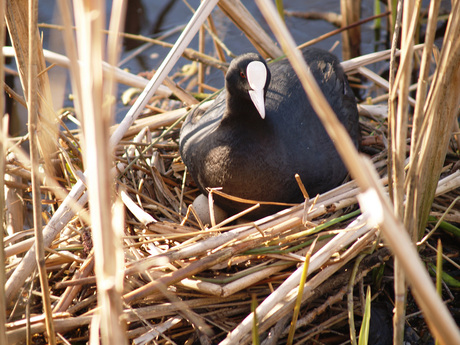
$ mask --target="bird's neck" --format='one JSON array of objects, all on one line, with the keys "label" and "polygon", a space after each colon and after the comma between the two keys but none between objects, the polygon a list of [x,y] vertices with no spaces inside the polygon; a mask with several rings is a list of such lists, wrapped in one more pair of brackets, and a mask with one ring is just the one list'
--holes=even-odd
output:
[{"label": "bird's neck", "polygon": [[239,97],[228,97],[231,95],[227,94],[226,107],[225,113],[223,119],[230,121],[246,122],[253,123],[259,123],[264,121],[261,117],[259,113],[253,103],[250,99],[246,99]]}]

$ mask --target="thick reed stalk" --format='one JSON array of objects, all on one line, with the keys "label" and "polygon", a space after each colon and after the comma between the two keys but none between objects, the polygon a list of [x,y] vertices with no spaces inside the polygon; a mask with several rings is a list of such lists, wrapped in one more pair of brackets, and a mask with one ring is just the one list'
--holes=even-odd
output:
[{"label": "thick reed stalk", "polygon": [[99,313],[92,326],[90,342],[98,345],[100,336],[103,344],[126,344],[126,326],[121,316],[123,312],[122,301],[123,276],[124,254],[122,249],[123,219],[124,209],[113,205],[114,193],[114,177],[112,167],[113,146],[109,144],[110,137],[109,128],[113,123],[115,88],[113,75],[108,74],[108,78],[104,78],[102,63],[104,51],[112,63],[116,63],[119,52],[119,40],[118,33],[121,29],[124,16],[124,6],[122,2],[114,1],[108,40],[108,46],[105,50],[102,30],[105,26],[105,0],[95,0],[88,3],[74,2],[75,21],[79,30],[77,34],[78,53],[82,64],[80,70],[80,84],[85,86],[81,91],[81,98],[84,140],[84,154],[86,170],[95,258],[95,265]]},{"label": "thick reed stalk", "polygon": [[[343,60],[348,60],[355,57],[360,56],[361,30],[362,29],[358,26],[348,29],[342,33],[342,54]],[[341,9],[342,23],[342,27],[346,27],[360,20],[361,10],[361,1],[353,0],[340,0]]]}]

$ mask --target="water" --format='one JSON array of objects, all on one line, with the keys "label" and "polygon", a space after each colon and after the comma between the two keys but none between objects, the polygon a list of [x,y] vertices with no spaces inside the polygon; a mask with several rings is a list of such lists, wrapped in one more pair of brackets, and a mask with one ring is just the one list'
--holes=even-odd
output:
[{"label": "water", "polygon": [[[164,40],[173,44],[180,34],[180,30],[189,20],[192,16],[192,12],[182,0],[129,0],[126,23],[126,31],[150,37],[155,37],[176,30]],[[220,9],[216,8],[212,14],[219,36],[234,55],[255,50],[251,44],[244,35],[223,13]],[[336,29],[333,25],[324,21],[315,21],[286,16],[286,22],[295,40],[299,44]],[[169,50],[158,46],[151,46],[135,57],[123,63],[120,67],[126,69],[135,74],[158,68]],[[49,72],[55,109],[72,106],[69,96],[71,92],[68,71],[60,67],[55,67]],[[328,11],[340,13],[340,0],[318,0],[314,1],[294,0],[285,0],[285,10],[305,12],[310,11]],[[60,17],[54,0],[40,0],[39,5],[39,23],[52,23],[61,24]],[[64,44],[61,32],[54,29],[42,28],[44,48],[60,53],[65,54]],[[369,22],[361,26],[362,34],[362,43],[361,50],[362,54],[374,52],[376,43],[374,37],[373,23]],[[205,83],[217,88],[223,87],[224,79],[221,72],[213,69],[205,76]],[[244,1],[245,5],[259,23],[274,39],[268,26],[265,22],[254,1]],[[314,46],[329,50],[337,41],[341,41],[340,34],[322,41]],[[361,19],[373,15],[373,0],[363,0]],[[127,59],[131,55],[133,48],[133,41],[125,41],[121,60]],[[211,38],[207,34],[206,43],[206,53],[215,56],[214,48]],[[117,121],[121,120],[128,109],[119,102],[117,109]],[[173,73],[191,61],[181,58],[171,73]],[[189,0],[189,4],[195,9],[199,6],[200,0]],[[198,40],[196,36],[189,47],[198,50]],[[341,59],[341,47],[339,44],[333,52]],[[110,14],[111,2],[107,3],[107,19]],[[119,95],[128,87],[119,85]],[[232,59],[227,57],[228,61]]]},{"label": "water", "polygon": [[[155,10],[151,9],[151,2],[147,1],[142,2],[143,6],[142,11],[145,21],[140,34],[149,35],[165,32],[185,23],[190,19],[192,14],[182,0],[156,0],[155,5]],[[212,13],[219,36],[232,53],[236,55],[255,50],[240,30],[217,8]],[[333,25],[323,21],[306,20],[293,17],[286,17],[286,22],[295,40],[299,44],[336,29]],[[340,12],[340,1],[336,0],[310,1],[298,0],[286,0],[285,5],[286,10],[305,12],[310,11],[325,11]],[[144,52],[140,58],[126,64],[134,73],[150,68],[157,68],[167,53],[166,49],[159,47],[153,47]],[[374,51],[374,31],[371,22],[362,26],[362,54]],[[254,1],[244,1],[245,5],[266,32],[272,34],[259,11]],[[223,87],[222,73],[213,73],[208,76],[206,82],[215,87]],[[317,44],[316,46],[325,49],[330,49],[342,36],[336,35]],[[373,12],[372,2],[368,0],[363,2],[362,18],[371,16]],[[212,39],[207,35],[206,44],[206,53],[214,55]],[[198,49],[198,40],[196,37],[189,46],[194,49]],[[166,41],[174,43],[179,34],[170,36]],[[341,59],[341,47],[339,46],[333,51]],[[189,1],[193,7],[197,8],[199,1]],[[189,62],[183,59],[178,66]]]}]

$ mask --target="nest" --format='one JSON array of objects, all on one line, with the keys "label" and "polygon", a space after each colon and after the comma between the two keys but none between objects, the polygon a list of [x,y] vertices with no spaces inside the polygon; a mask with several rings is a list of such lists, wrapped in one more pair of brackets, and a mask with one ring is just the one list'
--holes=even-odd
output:
[{"label": "nest", "polygon": [[[378,230],[362,218],[357,202],[358,188],[352,180],[331,191],[269,217],[253,222],[231,219],[215,225],[205,224],[196,216],[190,205],[199,194],[194,182],[187,173],[178,151],[178,139],[181,121],[187,109],[180,108],[159,114],[148,110],[116,148],[115,159],[117,170],[116,194],[126,207],[122,248],[125,260],[124,283],[124,305],[128,336],[136,345],[152,341],[156,343],[177,343],[194,342],[203,337],[213,344],[221,341],[252,312],[250,306],[275,297],[277,302],[265,315],[258,315],[260,332],[270,331],[270,338],[282,341],[287,336],[301,270],[307,254],[311,257],[309,264],[309,277],[304,289],[296,336],[297,342],[324,341],[333,338],[342,341],[348,339],[348,306],[344,299],[347,294],[351,295],[352,310],[359,315],[363,313],[364,285],[373,284],[373,298],[381,301],[383,313],[391,318],[391,269],[390,252],[380,239]],[[81,211],[67,225],[59,238],[55,240],[46,261],[51,295],[58,301],[53,308],[61,317],[55,320],[55,328],[71,342],[88,337],[88,327],[97,306],[91,233],[85,212]],[[361,123],[364,147],[384,182],[387,176],[384,121],[364,112]],[[447,183],[458,176],[448,155],[432,213],[434,218],[458,223],[460,209],[455,203],[459,190],[442,189]],[[60,136],[66,153],[59,155],[63,187],[70,190],[74,183],[69,163],[77,170],[81,164],[77,137],[65,130]],[[41,313],[42,308],[34,279],[30,279],[16,302],[17,309],[27,301],[32,315]],[[9,324],[9,336],[22,338],[25,330],[19,321]],[[31,319],[33,334],[45,331],[43,321]],[[155,107],[170,107],[179,103],[157,99]],[[19,173],[22,168],[13,161],[6,170],[11,174]],[[60,202],[54,199],[48,210],[51,217]],[[250,342],[250,332],[238,339],[242,343]],[[431,256],[430,247],[430,239],[425,243],[427,255]],[[293,285],[278,289],[289,278]],[[440,226],[431,222],[427,230]],[[455,253],[454,248],[446,247],[447,253]]]},{"label": "nest", "polygon": [[[50,155],[58,185],[44,183],[41,193],[46,230],[59,229],[59,235],[46,250],[45,263],[49,293],[42,294],[37,273],[29,277],[21,276],[25,256],[33,256],[31,230],[5,238],[10,313],[6,328],[9,343],[21,342],[29,334],[35,344],[46,342],[42,295],[48,296],[52,308],[54,329],[61,338],[72,343],[87,341],[98,306],[98,289],[111,292],[122,290],[123,299],[114,301],[114,310],[121,307],[127,336],[133,344],[244,344],[261,341],[265,344],[284,344],[289,336],[291,319],[295,332],[294,343],[322,343],[335,344],[347,342],[365,314],[365,286],[371,286],[373,303],[370,329],[373,339],[392,339],[391,318],[393,306],[393,259],[375,221],[361,214],[358,204],[359,187],[351,180],[337,188],[273,215],[256,221],[245,221],[243,215],[205,225],[190,205],[200,193],[181,160],[178,148],[180,126],[190,108],[168,97],[155,96],[116,147],[114,157],[113,237],[103,239],[113,242],[116,251],[104,257],[120,263],[123,269],[113,273],[113,280],[105,280],[96,275],[93,237],[101,234],[90,222],[87,194],[80,193],[78,202],[67,205],[62,192],[72,191],[87,182],[83,173],[80,133],[63,128],[59,133],[58,152]],[[460,175],[457,165],[459,145],[453,134],[424,237],[418,244],[421,256],[430,268],[435,267],[436,239],[444,239],[444,258],[453,264],[444,277],[443,294],[453,315],[458,297],[458,281],[453,278],[458,272],[458,247],[460,215],[459,197]],[[364,102],[360,107],[363,152],[374,165],[382,186],[387,189],[388,125],[385,115],[388,95],[380,78],[362,66],[373,58],[345,68],[373,81],[375,98]],[[6,199],[10,204],[20,201],[26,209],[32,206],[30,181],[32,168],[17,154],[8,156],[6,172],[11,177],[6,186],[23,197]],[[408,339],[419,344],[429,343],[430,337],[426,323],[419,317],[420,311],[409,293],[407,300]],[[177,75],[174,80],[186,90],[189,77]],[[410,137],[406,134],[407,152],[412,145]],[[184,91],[175,88],[175,96]]]}]

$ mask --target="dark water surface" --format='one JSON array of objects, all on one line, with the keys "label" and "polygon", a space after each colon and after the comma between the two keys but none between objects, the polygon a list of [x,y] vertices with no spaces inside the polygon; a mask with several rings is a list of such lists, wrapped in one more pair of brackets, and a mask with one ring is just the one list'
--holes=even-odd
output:
[{"label": "dark water surface", "polygon": [[[126,31],[150,37],[157,37],[163,34],[170,34],[164,40],[171,43],[175,42],[179,35],[180,31],[192,16],[192,12],[182,0],[129,0],[126,23]],[[140,47],[133,47],[133,41],[125,41],[121,60],[128,59],[120,67],[125,68],[133,73],[137,73],[158,68],[169,50],[158,46],[149,46],[139,55],[129,58],[133,50]],[[236,55],[255,50],[240,30],[216,7],[212,14],[216,27],[219,36],[232,53]],[[333,25],[324,21],[307,20],[286,16],[286,22],[296,42],[300,44],[335,29]],[[67,71],[62,68],[55,68],[50,71],[51,83],[54,87],[53,94],[56,109],[66,106],[71,106],[68,96],[70,89]],[[310,11],[323,11],[340,12],[340,0],[317,0],[313,1],[297,0],[284,0],[285,10],[305,12]],[[54,0],[40,0],[39,5],[39,23],[60,23],[60,17]],[[45,28],[43,31],[45,48],[65,55],[64,45],[60,31]],[[366,54],[375,51],[376,45],[374,36],[373,21],[361,26],[362,32],[362,42],[361,53]],[[222,73],[218,70],[207,73],[205,83],[217,88],[223,87],[224,81]],[[242,1],[265,30],[271,34],[269,27],[265,22],[254,1]],[[365,18],[373,15],[373,0],[364,0],[362,4],[361,18]],[[337,41],[341,41],[341,35],[336,35],[315,45],[324,49],[330,49]],[[214,47],[211,38],[207,34],[206,43],[206,53],[215,56]],[[120,104],[117,111],[117,122],[123,117],[128,109]],[[173,71],[177,71],[182,66],[191,62],[181,58]],[[195,9],[199,6],[200,0],[188,0],[189,4]],[[194,49],[198,49],[198,39],[196,36],[189,46]],[[341,60],[341,44],[335,48],[334,52]],[[107,18],[109,18],[111,2],[107,2]],[[120,85],[119,93],[127,88]],[[377,49],[383,49],[382,45]]]}]

